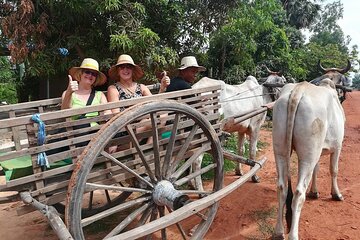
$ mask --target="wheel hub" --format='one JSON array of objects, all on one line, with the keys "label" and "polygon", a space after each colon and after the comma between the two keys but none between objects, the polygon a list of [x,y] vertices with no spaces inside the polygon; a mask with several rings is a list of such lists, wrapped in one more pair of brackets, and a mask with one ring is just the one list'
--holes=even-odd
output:
[{"label": "wheel hub", "polygon": [[153,199],[156,204],[160,206],[166,206],[174,210],[175,210],[185,205],[189,198],[188,196],[183,194],[179,191],[175,189],[171,182],[164,180],[162,180],[156,184],[153,194]]}]

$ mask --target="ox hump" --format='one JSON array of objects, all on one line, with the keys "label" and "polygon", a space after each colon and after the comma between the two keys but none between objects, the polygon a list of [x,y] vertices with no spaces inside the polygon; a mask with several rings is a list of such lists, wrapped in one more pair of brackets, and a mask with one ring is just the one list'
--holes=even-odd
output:
[{"label": "ox hump", "polygon": [[245,81],[248,81],[253,83],[257,85],[259,85],[259,84],[256,78],[255,77],[250,75],[250,76],[247,77]]},{"label": "ox hump", "polygon": [[330,79],[328,78],[324,78],[326,79],[322,79],[319,84],[319,86],[323,86],[328,87],[334,89],[336,89],[335,83]]}]

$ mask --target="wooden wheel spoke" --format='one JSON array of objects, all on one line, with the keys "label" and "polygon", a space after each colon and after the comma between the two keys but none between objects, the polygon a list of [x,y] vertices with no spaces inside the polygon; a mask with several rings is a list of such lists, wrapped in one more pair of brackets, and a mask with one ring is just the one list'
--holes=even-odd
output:
[{"label": "wooden wheel spoke", "polygon": [[153,184],[151,183],[131,169],[121,162],[108,153],[104,151],[102,151],[101,154],[102,155],[107,158],[109,159],[130,173],[141,181],[143,182],[152,188],[154,188]]},{"label": "wooden wheel spoke", "polygon": [[205,143],[201,148],[197,149],[195,153],[182,165],[170,176],[170,179],[178,179],[191,165],[194,161],[198,159],[199,156],[203,153],[210,147],[210,143]]},{"label": "wooden wheel spoke", "polygon": [[108,191],[106,188],[105,193],[107,201],[107,203],[111,203],[111,199]]},{"label": "wooden wheel spoke", "polygon": [[167,146],[164,162],[162,171],[163,173],[167,173],[169,168],[172,155],[175,143],[176,137],[176,135],[180,119],[180,114],[176,114],[174,121],[172,130],[168,145]]},{"label": "wooden wheel spoke", "polygon": [[191,130],[189,134],[177,155],[175,159],[171,165],[168,169],[167,174],[166,172],[166,177],[168,177],[171,171],[170,171],[174,166],[178,165],[181,160],[184,159],[184,154],[185,156],[186,151],[189,147],[193,138],[195,135],[195,134],[199,128],[199,126],[198,125],[194,125]]},{"label": "wooden wheel spoke", "polygon": [[[165,208],[166,207],[162,206],[157,207],[159,208],[159,213],[160,217],[164,217],[165,215]],[[166,240],[167,239],[166,235],[167,236],[166,232],[166,228],[162,228],[161,231],[161,236],[162,240]]]},{"label": "wooden wheel spoke", "polygon": [[154,113],[153,112],[150,116],[152,126],[153,140],[154,157],[155,169],[155,176],[158,181],[162,180],[161,179],[160,155],[159,138],[158,134],[157,121],[156,117]]},{"label": "wooden wheel spoke", "polygon": [[[187,239],[186,234],[181,224],[180,223],[176,223],[176,226],[180,233],[183,239],[185,240]],[[171,213],[173,210],[171,208],[167,207],[168,211]]]},{"label": "wooden wheel spoke", "polygon": [[88,210],[91,210],[93,205],[93,197],[94,193],[92,190],[90,193],[89,201]]},{"label": "wooden wheel spoke", "polygon": [[136,192],[152,194],[152,191],[144,189],[138,188],[125,187],[119,186],[107,185],[90,183],[86,183],[86,186],[85,191],[106,190],[105,191],[111,190],[115,191],[130,192]]},{"label": "wooden wheel spoke", "polygon": [[130,214],[119,224],[105,237],[105,239],[114,236],[119,233],[133,221],[136,217],[144,212],[148,208],[149,204],[150,203],[146,203],[134,211]]},{"label": "wooden wheel spoke", "polygon": [[140,220],[139,221],[137,225],[137,227],[139,227],[143,225],[144,225],[151,215],[152,212],[155,207],[155,205],[153,204],[149,206],[142,215]]},{"label": "wooden wheel spoke", "polygon": [[[143,196],[145,197],[140,197],[136,199],[128,201],[108,209],[102,212],[83,219],[82,218],[81,223],[82,227],[86,226],[92,223],[111,215],[124,210],[128,209],[146,202],[150,200],[152,198],[149,196]],[[147,205],[149,204],[144,204]]]},{"label": "wooden wheel spoke", "polygon": [[[159,212],[157,206],[155,206],[152,210],[150,218],[150,221],[148,222],[151,222],[157,219],[157,218],[159,214]],[[145,239],[147,240],[151,240],[152,238],[151,239],[152,234],[148,234],[150,235],[147,235]]]},{"label": "wooden wheel spoke", "polygon": [[193,179],[198,176],[207,172],[215,168],[216,168],[216,164],[211,164],[207,166],[186,176],[180,179],[175,182],[174,183],[175,186],[180,186],[185,183]]},{"label": "wooden wheel spoke", "polygon": [[155,177],[148,163],[145,158],[145,155],[140,146],[139,142],[136,137],[135,133],[131,126],[132,125],[126,125],[126,129],[128,132],[131,138],[131,140],[135,146],[136,149],[138,153],[143,165],[147,171],[148,175],[153,182],[156,182]]}]

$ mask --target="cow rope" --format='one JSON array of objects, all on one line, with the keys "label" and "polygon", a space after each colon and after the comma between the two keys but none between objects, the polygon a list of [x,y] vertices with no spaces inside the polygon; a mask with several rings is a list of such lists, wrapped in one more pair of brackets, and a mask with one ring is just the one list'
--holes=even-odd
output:
[{"label": "cow rope", "polygon": [[266,94],[255,95],[251,96],[238,98],[232,99],[230,99],[228,98],[231,98],[236,96],[238,95],[235,95],[231,97],[225,98],[227,99],[229,99],[229,100],[225,100],[219,101],[221,103],[233,101],[237,101],[246,99],[251,98],[259,97],[267,95],[273,95],[276,93],[268,93]]},{"label": "cow rope", "polygon": [[232,101],[237,101],[250,98],[260,97],[268,95],[276,95],[276,93],[272,93],[274,92],[263,94],[250,96],[246,97],[242,97],[233,99],[233,98],[246,93],[250,91],[255,90],[260,87],[263,87],[263,84],[262,84],[252,88],[248,89],[242,92],[240,92],[232,96],[226,98],[218,102],[222,103]]}]

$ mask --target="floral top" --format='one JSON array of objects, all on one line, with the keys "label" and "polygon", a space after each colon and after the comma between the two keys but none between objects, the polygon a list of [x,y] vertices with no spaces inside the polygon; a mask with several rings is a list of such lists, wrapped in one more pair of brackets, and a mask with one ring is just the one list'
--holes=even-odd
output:
[{"label": "floral top", "polygon": [[[123,89],[119,83],[117,82],[114,84],[119,93],[119,100],[123,100],[135,98],[142,97],[143,95],[142,93],[140,84],[136,83],[136,85],[135,92],[129,91],[129,89]],[[120,111],[124,111],[125,109],[126,108],[122,107],[121,106]]]}]

